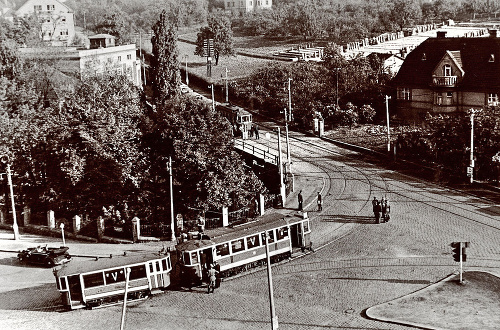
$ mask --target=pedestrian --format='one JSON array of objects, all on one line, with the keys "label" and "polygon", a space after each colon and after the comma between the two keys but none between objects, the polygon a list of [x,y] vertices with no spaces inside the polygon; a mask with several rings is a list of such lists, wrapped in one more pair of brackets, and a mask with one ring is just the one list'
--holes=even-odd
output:
[{"label": "pedestrian", "polygon": [[380,219],[381,207],[380,202],[377,201],[375,206],[374,207],[374,213],[377,225],[378,224],[380,223]]},{"label": "pedestrian", "polygon": [[211,265],[209,271],[208,269],[208,274],[209,280],[208,289],[207,293],[210,293],[210,290],[213,294],[215,288],[217,279],[216,274],[219,272],[213,267],[215,266]]},{"label": "pedestrian", "polygon": [[390,205],[388,200],[386,198],[385,203],[385,222],[388,222],[390,219]]},{"label": "pedestrian", "polygon": [[322,197],[320,192],[318,192],[317,200],[318,210],[318,211],[322,211]]},{"label": "pedestrian", "polygon": [[298,195],[298,210],[301,211],[303,210],[303,200],[302,191],[301,189]]},{"label": "pedestrian", "polygon": [[375,206],[377,205],[378,201],[376,197],[374,197],[372,201],[373,212],[375,212]]},{"label": "pedestrian", "polygon": [[255,127],[255,138],[257,139],[261,138],[259,136],[259,132],[257,124]]},{"label": "pedestrian", "polygon": [[384,197],[382,197],[380,202],[381,206],[382,221],[385,222],[386,214],[386,200],[385,202]]},{"label": "pedestrian", "polygon": [[254,135],[254,131],[255,127],[253,124],[250,129],[250,136],[252,139]]}]

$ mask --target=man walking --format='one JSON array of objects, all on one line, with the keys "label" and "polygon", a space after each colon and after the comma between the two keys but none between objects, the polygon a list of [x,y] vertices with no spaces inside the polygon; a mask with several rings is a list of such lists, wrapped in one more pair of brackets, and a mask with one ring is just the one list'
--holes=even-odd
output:
[{"label": "man walking", "polygon": [[303,200],[302,191],[301,189],[298,195],[298,210],[301,211],[303,210]]},{"label": "man walking", "polygon": [[317,200],[318,210],[318,211],[322,211],[322,197],[320,192],[318,192]]},{"label": "man walking", "polygon": [[209,280],[208,289],[207,293],[210,293],[210,291],[213,293],[216,286],[216,280],[217,282],[216,274],[219,272],[213,267],[215,266],[211,265],[209,270],[208,273]]}]

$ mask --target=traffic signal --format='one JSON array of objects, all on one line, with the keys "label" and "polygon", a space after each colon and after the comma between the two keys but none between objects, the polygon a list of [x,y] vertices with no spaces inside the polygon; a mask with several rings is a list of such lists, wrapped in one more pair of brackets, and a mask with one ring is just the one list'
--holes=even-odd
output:
[{"label": "traffic signal", "polygon": [[461,242],[453,242],[451,245],[453,249],[453,255],[454,261],[459,262],[460,262],[460,257],[462,253],[462,249]]}]

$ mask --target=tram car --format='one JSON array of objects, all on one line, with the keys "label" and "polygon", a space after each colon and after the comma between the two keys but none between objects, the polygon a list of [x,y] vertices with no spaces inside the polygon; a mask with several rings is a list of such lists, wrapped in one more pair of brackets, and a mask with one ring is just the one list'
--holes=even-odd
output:
[{"label": "tram car", "polygon": [[126,254],[118,256],[113,256],[109,258],[100,258],[80,260],[65,265],[61,268],[54,270],[58,290],[60,291],[63,305],[70,310],[84,308],[96,308],[119,303],[124,300],[127,267],[130,269],[129,279],[127,289],[127,300],[137,300],[144,299],[153,293],[158,293],[170,285],[170,274],[172,269],[170,255],[148,254]]},{"label": "tram car", "polygon": [[193,239],[185,241],[176,245],[177,261],[181,269],[181,278],[191,284],[197,284],[206,279],[208,268],[215,263],[220,277],[232,276],[248,269],[264,264],[266,259],[265,236],[267,231],[269,236],[268,245],[271,262],[275,262],[289,258],[294,252],[310,246],[310,236],[311,230],[309,218],[305,217],[291,217],[276,213],[272,213],[261,217],[256,221],[232,228],[225,227],[205,231],[201,239]]},{"label": "tram car", "polygon": [[235,130],[235,135],[241,135],[245,136],[251,131],[252,125],[252,114],[243,108],[231,104],[225,103],[218,103],[216,108],[223,116],[229,120]]}]

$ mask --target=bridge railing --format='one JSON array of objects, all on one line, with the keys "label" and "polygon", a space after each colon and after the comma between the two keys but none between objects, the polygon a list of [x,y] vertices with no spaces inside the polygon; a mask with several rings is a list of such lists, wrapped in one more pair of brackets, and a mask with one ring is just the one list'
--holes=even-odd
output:
[{"label": "bridge railing", "polygon": [[257,145],[250,143],[246,143],[245,140],[237,139],[235,141],[235,148],[247,153],[251,154],[260,159],[262,159],[266,162],[270,163],[277,166],[279,158],[279,156],[273,153],[271,153],[267,147]]}]

